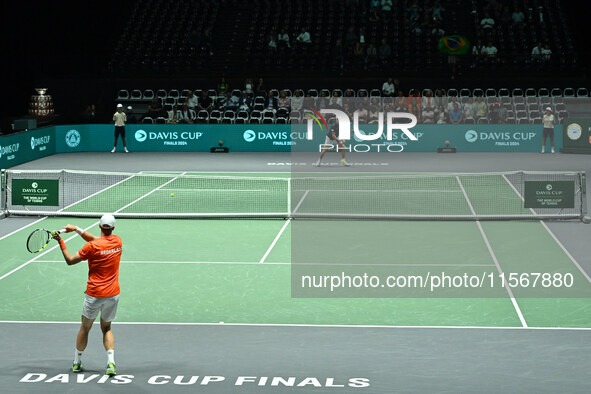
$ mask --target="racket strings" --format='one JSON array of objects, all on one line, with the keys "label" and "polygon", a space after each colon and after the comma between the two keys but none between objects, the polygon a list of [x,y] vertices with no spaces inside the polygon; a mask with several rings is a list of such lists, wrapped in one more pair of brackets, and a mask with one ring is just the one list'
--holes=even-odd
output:
[{"label": "racket strings", "polygon": [[51,238],[49,233],[43,230],[37,230],[31,234],[27,242],[27,247],[31,252],[35,252],[41,249],[49,242]]}]

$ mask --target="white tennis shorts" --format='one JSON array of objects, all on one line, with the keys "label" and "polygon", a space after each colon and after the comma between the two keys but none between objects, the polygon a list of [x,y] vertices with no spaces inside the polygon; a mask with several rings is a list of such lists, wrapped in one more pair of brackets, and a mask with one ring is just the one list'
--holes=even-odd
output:
[{"label": "white tennis shorts", "polygon": [[112,322],[116,317],[119,298],[119,295],[105,298],[96,298],[85,294],[85,297],[82,311],[82,315],[87,318],[93,320],[97,318],[100,312],[102,320],[106,322]]}]

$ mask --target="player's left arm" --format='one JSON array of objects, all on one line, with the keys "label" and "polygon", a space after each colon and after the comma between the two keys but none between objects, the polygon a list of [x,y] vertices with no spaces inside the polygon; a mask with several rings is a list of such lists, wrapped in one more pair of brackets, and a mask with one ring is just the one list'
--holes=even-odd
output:
[{"label": "player's left arm", "polygon": [[80,227],[73,225],[69,224],[64,227],[66,233],[73,232],[77,232],[85,241],[90,242],[95,240],[99,238],[92,234],[79,228]]},{"label": "player's left arm", "polygon": [[77,252],[74,256],[71,255],[66,246],[65,243],[59,234],[56,234],[54,237],[59,243],[63,256],[68,266],[73,265],[74,265],[82,261],[82,259]]}]

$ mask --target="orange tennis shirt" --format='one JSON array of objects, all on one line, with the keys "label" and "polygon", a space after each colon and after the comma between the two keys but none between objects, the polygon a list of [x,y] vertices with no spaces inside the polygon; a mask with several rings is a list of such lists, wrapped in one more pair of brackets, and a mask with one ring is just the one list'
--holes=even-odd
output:
[{"label": "orange tennis shirt", "polygon": [[119,268],[122,251],[122,242],[120,237],[116,235],[109,235],[111,236],[102,237],[87,243],[78,253],[83,260],[88,260],[89,271],[86,294],[93,297],[100,298],[104,298],[114,296],[120,294],[119,280]]}]

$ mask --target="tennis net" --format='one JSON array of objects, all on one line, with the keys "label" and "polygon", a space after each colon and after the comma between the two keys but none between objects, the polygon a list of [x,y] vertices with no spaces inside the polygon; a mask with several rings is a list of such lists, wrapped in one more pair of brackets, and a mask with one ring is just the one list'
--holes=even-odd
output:
[{"label": "tennis net", "polygon": [[99,217],[106,212],[115,213],[118,217],[159,218],[255,218],[326,218],[412,220],[483,220],[540,219],[582,219],[586,214],[585,172],[523,172],[473,173],[349,174],[313,174],[293,173],[286,177],[212,176],[190,174],[93,172],[64,170],[58,171],[6,170],[4,196],[7,215],[64,216]]}]

